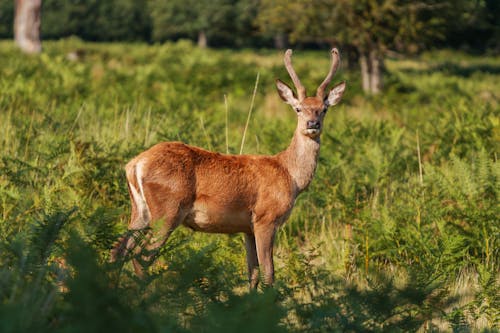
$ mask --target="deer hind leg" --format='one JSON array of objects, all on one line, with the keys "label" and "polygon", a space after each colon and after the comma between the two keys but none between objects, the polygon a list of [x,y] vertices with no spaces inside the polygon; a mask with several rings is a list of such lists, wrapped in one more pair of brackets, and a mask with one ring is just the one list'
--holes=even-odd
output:
[{"label": "deer hind leg", "polygon": [[141,235],[149,226],[151,219],[151,215],[143,191],[141,170],[137,170],[137,165],[131,166],[127,164],[127,181],[128,189],[131,201],[131,215],[128,227],[128,231],[125,235],[120,237],[117,243],[111,251],[111,261],[113,262],[128,255],[133,250],[139,246]]},{"label": "deer hind leg", "polygon": [[[132,252],[134,269],[138,276],[144,276],[144,271],[155,259],[160,249],[173,231],[182,221],[186,216],[188,210],[186,208],[192,200],[187,193],[195,193],[186,190],[186,179],[182,177],[174,177],[166,184],[162,184],[155,181],[149,182],[143,173],[143,162],[139,160],[128,164],[126,168],[127,174],[128,186],[132,204],[132,210],[130,222],[128,227],[129,231],[127,236],[123,237],[119,245],[115,248],[117,253],[121,252],[125,255]],[[136,236],[138,233],[141,237],[140,241]],[[124,248],[123,252],[118,250]]]},{"label": "deer hind leg", "polygon": [[259,268],[258,270],[259,264],[257,254],[255,238],[254,234],[245,234],[246,257],[247,259],[248,277],[249,281],[251,290],[257,288],[259,275]]},{"label": "deer hind leg", "polygon": [[166,209],[170,212],[158,219],[152,221],[153,224],[160,224],[159,231],[154,227],[149,229],[142,246],[140,247],[140,251],[134,257],[132,261],[136,275],[140,277],[144,277],[144,270],[152,264],[158,256],[161,248],[175,229],[181,222],[184,216],[178,206],[173,209]]},{"label": "deer hind leg", "polygon": [[147,211],[147,215],[143,211],[143,218],[149,218],[147,225],[148,232],[143,244],[140,248],[140,253],[134,257],[133,262],[134,268],[138,276],[143,275],[143,270],[153,263],[157,257],[161,248],[165,243],[171,234],[182,222],[185,218],[188,212],[188,204],[191,200],[186,193],[184,184],[182,180],[175,186],[171,186],[176,183],[176,179],[173,179],[166,185],[156,182],[144,183],[140,183],[140,193],[144,200]]}]

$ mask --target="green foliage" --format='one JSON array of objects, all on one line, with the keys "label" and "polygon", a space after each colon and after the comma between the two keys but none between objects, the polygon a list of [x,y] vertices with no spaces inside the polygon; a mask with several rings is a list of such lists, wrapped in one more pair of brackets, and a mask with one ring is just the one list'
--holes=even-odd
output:
[{"label": "green foliage", "polygon": [[[238,152],[256,75],[261,74],[244,152],[273,154],[286,147],[292,135],[296,115],[279,100],[272,84],[275,77],[287,78],[280,53],[202,50],[185,41],[150,46],[138,44],[93,44],[71,39],[45,43],[44,55],[26,58],[7,42],[0,43],[0,145],[0,332],[152,331],[157,332],[218,331],[334,331],[499,330],[499,212],[500,166],[497,158],[500,140],[498,59],[435,51],[413,60],[388,60],[387,94],[368,98],[349,84],[344,102],[327,114],[318,171],[310,189],[299,198],[290,219],[278,234],[276,253],[276,287],[247,293],[245,253],[242,237],[200,234],[179,228],[168,241],[147,280],[137,280],[128,261],[109,264],[109,249],[126,227],[130,207],[122,166],[139,152],[161,140],[178,140],[222,152],[226,151],[224,94],[228,100],[229,118],[228,135],[230,152]],[[305,85],[312,88],[321,81],[330,61],[322,52],[305,52],[293,62]],[[359,73],[342,71],[337,78],[356,82]],[[81,50],[81,59],[69,60],[65,55],[76,49]]]},{"label": "green foliage", "polygon": [[87,0],[75,0],[71,1],[51,0],[44,0],[42,3],[42,21],[41,28],[43,38],[58,38],[76,35],[87,40],[99,41],[130,40],[149,40],[151,28],[150,25],[150,13],[146,10],[146,6],[141,2],[130,0],[109,1]]},{"label": "green foliage", "polygon": [[[497,0],[472,1],[468,0],[445,1],[427,0],[418,1],[394,0],[375,1],[327,0],[320,1],[246,0],[185,1],[173,0],[168,1],[156,0],[139,1],[129,0],[43,0],[41,28],[43,40],[72,36],[92,41],[127,41],[160,42],[182,38],[198,39],[200,32],[205,32],[210,46],[255,47],[270,46],[273,39],[276,47],[284,48],[287,40],[311,46],[325,46],[323,42],[354,46],[358,48],[389,48],[393,50],[414,52],[420,48],[428,49],[437,46],[471,49],[478,52],[492,51],[499,52],[499,5]],[[0,3],[0,38],[13,38],[14,0],[5,0]]]},{"label": "green foliage", "polygon": [[[297,1],[288,2],[262,1],[258,19],[264,31],[275,32],[287,32],[294,41],[315,41],[340,42],[346,45],[353,45],[360,53],[372,50],[380,50],[400,48],[412,42],[416,38],[423,38],[426,32],[434,33],[436,30],[434,26],[429,26],[428,22],[441,21],[434,11],[426,17],[418,14],[422,9],[447,6],[447,3],[436,6],[435,1],[422,1],[417,4],[406,1],[355,1],[347,0],[335,1],[331,0],[312,3]],[[293,13],[288,16],[284,13]]]},{"label": "green foliage", "polygon": [[[218,1],[169,1],[153,0],[149,2],[151,14],[153,30],[152,35],[154,41],[164,41],[168,39],[189,38],[195,40],[200,37],[200,34],[204,34],[210,44],[210,40],[215,40],[215,43],[229,45],[233,44],[237,38],[233,37],[248,33],[248,28],[241,26],[242,23],[247,25],[251,24],[251,19],[244,19],[245,16],[252,12],[252,1],[216,0]],[[238,22],[243,30],[242,32],[238,29]]]},{"label": "green foliage", "polygon": [[14,1],[3,1],[0,5],[0,38],[10,38],[13,34],[14,9]]}]

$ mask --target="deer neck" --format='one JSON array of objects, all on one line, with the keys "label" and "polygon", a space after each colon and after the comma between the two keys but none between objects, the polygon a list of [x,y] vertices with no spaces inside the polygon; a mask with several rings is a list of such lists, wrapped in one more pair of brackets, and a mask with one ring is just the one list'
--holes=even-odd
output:
[{"label": "deer neck", "polygon": [[297,129],[289,147],[284,151],[278,154],[278,158],[282,165],[287,169],[295,184],[296,188],[298,194],[307,188],[313,178],[316,168],[320,147],[320,138],[313,139],[302,135],[298,129]]}]

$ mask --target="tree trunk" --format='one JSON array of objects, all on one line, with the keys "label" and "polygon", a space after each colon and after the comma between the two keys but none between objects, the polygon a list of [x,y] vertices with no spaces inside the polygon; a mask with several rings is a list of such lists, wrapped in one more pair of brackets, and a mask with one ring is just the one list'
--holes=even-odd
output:
[{"label": "tree trunk", "polygon": [[373,94],[378,94],[382,92],[383,86],[383,82],[382,78],[383,72],[383,59],[377,50],[372,50],[368,52],[360,52],[359,60],[360,64],[362,79],[362,85],[364,93]]},{"label": "tree trunk", "polygon": [[370,81],[371,79],[370,86],[372,94],[379,94],[382,90],[383,86],[382,77],[383,64],[383,60],[379,53],[379,52],[372,50],[370,53],[370,60],[371,74]]},{"label": "tree trunk", "polygon": [[40,30],[41,16],[41,6],[42,0],[16,0],[16,5],[14,27],[15,41],[22,50],[27,53],[37,53],[41,52]]},{"label": "tree trunk", "polygon": [[274,36],[274,47],[277,49],[283,49],[287,47],[287,41],[286,34],[284,33],[276,33]]},{"label": "tree trunk", "polygon": [[365,54],[361,54],[359,58],[361,71],[362,81],[362,86],[363,90],[366,94],[371,92],[370,85],[371,81],[370,76],[370,72],[371,72],[369,67],[368,58]]},{"label": "tree trunk", "polygon": [[198,43],[197,41],[198,47],[202,48],[206,48],[208,45],[208,39],[206,34],[205,31],[201,30],[198,34]]}]

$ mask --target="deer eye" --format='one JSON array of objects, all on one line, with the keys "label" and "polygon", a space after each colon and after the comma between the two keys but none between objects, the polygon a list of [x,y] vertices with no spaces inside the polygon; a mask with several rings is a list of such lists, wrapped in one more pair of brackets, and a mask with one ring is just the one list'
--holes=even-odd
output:
[{"label": "deer eye", "polygon": [[302,109],[299,107],[294,107],[294,110],[298,113],[302,112]]}]

